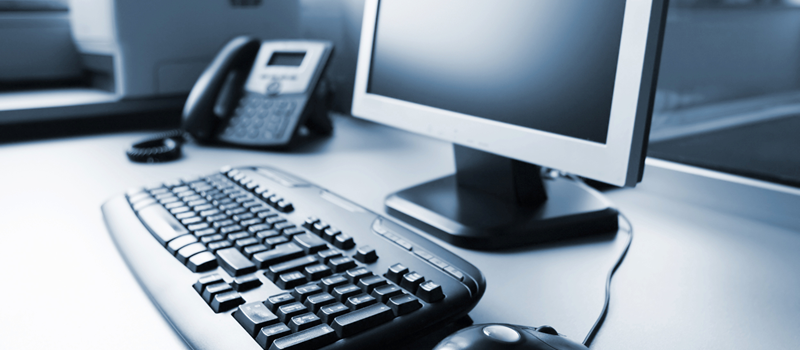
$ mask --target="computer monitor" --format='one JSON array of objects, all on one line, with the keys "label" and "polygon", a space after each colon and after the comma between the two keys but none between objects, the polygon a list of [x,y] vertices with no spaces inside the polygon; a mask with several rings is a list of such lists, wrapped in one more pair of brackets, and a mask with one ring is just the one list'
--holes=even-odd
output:
[{"label": "computer monitor", "polygon": [[656,84],[658,61],[666,12],[667,0],[368,0],[365,6],[353,101],[352,115],[454,143],[457,173],[393,194],[385,202],[390,212],[419,225],[447,241],[468,248],[493,249],[617,230],[617,213],[600,195],[578,182],[565,178],[542,176],[540,166],[619,186],[633,186],[641,180]]}]

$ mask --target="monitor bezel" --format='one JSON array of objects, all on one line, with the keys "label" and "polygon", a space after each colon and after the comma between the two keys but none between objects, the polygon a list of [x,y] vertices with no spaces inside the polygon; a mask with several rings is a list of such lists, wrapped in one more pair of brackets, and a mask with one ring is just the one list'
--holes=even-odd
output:
[{"label": "monitor bezel", "polygon": [[[514,159],[556,169],[599,181],[619,186],[633,186],[640,180],[648,121],[653,108],[641,104],[652,104],[652,86],[647,86],[651,81],[655,82],[653,69],[647,70],[648,43],[653,44],[655,35],[650,34],[659,27],[650,25],[654,2],[645,0],[627,0],[625,7],[616,75],[614,85],[607,139],[605,144],[499,122],[478,117],[396,99],[367,92],[379,6],[381,0],[366,0],[356,74],[352,112],[354,116]],[[545,150],[539,153],[530,150]]]}]

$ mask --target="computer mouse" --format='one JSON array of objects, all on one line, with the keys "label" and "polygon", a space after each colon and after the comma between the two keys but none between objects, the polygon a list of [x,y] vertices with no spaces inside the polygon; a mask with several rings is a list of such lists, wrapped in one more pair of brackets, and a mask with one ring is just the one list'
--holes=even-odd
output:
[{"label": "computer mouse", "polygon": [[450,335],[439,343],[433,350],[470,350],[474,349],[493,350],[586,350],[586,346],[561,336],[551,326],[531,327],[507,324],[478,324],[463,329]]}]

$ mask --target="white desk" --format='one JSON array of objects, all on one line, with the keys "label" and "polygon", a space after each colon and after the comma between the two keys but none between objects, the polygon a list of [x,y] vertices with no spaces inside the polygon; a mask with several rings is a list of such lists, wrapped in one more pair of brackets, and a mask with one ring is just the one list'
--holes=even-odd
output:
[{"label": "white desk", "polygon": [[[0,145],[0,261],[5,268],[0,289],[0,348],[8,349],[78,348],[115,349],[178,349],[186,347],[149,300],[126,267],[106,231],[99,208],[106,199],[131,187],[157,183],[177,177],[209,174],[223,165],[271,165],[299,175],[384,215],[383,198],[390,193],[452,172],[454,168],[450,144],[350,118],[338,117],[334,136],[289,154],[206,147],[188,144],[182,161],[156,165],[133,164],[126,159],[124,150],[147,133],[133,133]],[[800,191],[650,160],[642,184],[635,189],[613,190],[606,194],[633,222],[636,236],[628,256],[613,282],[610,313],[592,349],[793,349],[800,341]],[[621,234],[614,240],[548,245],[513,252],[485,253],[455,248],[425,234],[476,265],[487,276],[488,290],[470,316],[477,322],[508,322],[535,326],[548,324],[577,341],[581,341],[601,310],[605,277],[627,236]]]}]

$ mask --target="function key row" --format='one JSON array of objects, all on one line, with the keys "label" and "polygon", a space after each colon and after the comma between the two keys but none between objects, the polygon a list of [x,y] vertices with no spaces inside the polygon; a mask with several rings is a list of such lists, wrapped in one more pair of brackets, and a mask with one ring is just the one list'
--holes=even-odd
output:
[{"label": "function key row", "polygon": [[249,177],[237,170],[226,167],[221,170],[221,174],[244,188],[251,193],[256,195],[263,199],[271,206],[281,212],[286,213],[292,212],[294,208],[293,204],[276,193],[261,185],[253,179]]},{"label": "function key row", "polygon": [[376,225],[373,226],[373,230],[377,233],[398,245],[404,249],[412,252],[417,256],[435,266],[459,281],[464,281],[464,274],[456,268],[450,265],[441,259],[424,250],[420,249],[398,235],[382,227],[376,221]]}]

